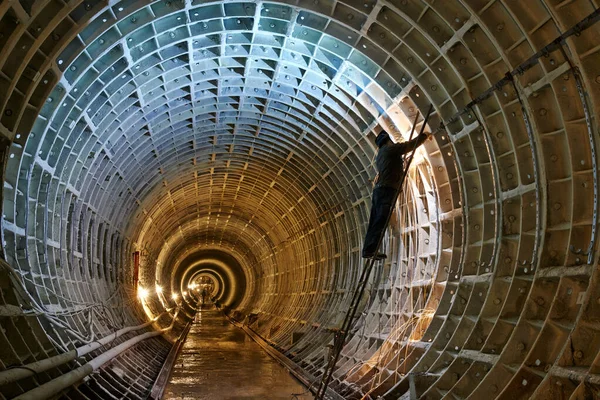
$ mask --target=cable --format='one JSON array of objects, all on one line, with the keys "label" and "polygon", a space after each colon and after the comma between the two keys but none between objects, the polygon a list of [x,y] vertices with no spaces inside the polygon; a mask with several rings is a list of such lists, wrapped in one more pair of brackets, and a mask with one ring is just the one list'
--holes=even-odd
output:
[{"label": "cable", "polygon": [[[122,321],[121,327],[125,326],[125,308],[129,307],[134,301],[129,297],[130,301],[120,302],[119,305],[106,305],[115,301],[118,294],[122,300],[123,291],[121,287],[117,288],[104,302],[88,303],[79,302],[60,295],[45,286],[41,285],[26,277],[19,275],[15,269],[5,262],[0,262],[8,274],[16,293],[32,310],[23,312],[24,315],[31,316],[43,317],[52,325],[59,328],[76,340],[86,343],[93,342],[96,334],[93,330],[93,316],[97,308],[102,308],[105,312],[103,318],[107,327],[117,330],[118,328],[114,320],[109,319],[112,313],[108,310],[121,310]],[[67,309],[61,312],[52,311],[39,304],[36,300],[26,288],[23,281],[29,282],[36,287],[40,287],[58,297],[77,305],[83,305],[84,307],[77,309]],[[70,322],[61,320],[60,318],[73,318],[87,311],[87,322],[84,326],[89,327],[89,331],[83,334],[77,329],[72,327]],[[65,345],[52,340],[55,346],[66,351]]]}]

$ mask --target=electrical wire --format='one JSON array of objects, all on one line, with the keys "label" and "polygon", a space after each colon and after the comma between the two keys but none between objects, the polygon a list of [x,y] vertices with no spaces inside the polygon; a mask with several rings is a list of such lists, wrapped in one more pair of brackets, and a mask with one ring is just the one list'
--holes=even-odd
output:
[{"label": "electrical wire", "polygon": [[[42,317],[48,321],[52,325],[59,328],[64,332],[74,339],[86,343],[93,342],[97,334],[94,330],[94,316],[100,316],[110,330],[118,330],[125,325],[125,308],[128,308],[134,302],[133,300],[122,302],[118,305],[110,304],[118,296],[123,299],[123,291],[119,287],[103,302],[88,303],[80,302],[67,298],[56,293],[50,289],[37,283],[30,279],[21,275],[7,263],[3,262],[1,264],[8,273],[11,282],[16,292],[23,301],[31,310],[22,311],[24,316],[31,316]],[[82,308],[66,309],[59,311],[48,310],[44,305],[39,304],[27,289],[24,282],[25,281],[29,282],[35,286],[44,288],[48,292],[73,304],[83,306]],[[83,325],[88,327],[88,331],[83,333],[78,329],[74,328],[68,321],[60,319],[79,317],[82,313],[88,321]],[[121,310],[121,324],[116,324],[112,316],[116,313],[109,311],[112,310]],[[65,350],[67,345],[59,343],[51,338],[54,345],[61,349]],[[103,309],[104,314],[99,314],[97,310],[99,308]]]}]

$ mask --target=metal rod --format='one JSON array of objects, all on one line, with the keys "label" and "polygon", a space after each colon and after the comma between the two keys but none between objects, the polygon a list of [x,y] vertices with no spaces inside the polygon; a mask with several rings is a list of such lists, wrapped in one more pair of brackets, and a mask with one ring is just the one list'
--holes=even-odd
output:
[{"label": "metal rod", "polygon": [[[562,47],[566,39],[574,35],[578,36],[583,31],[587,29],[594,24],[600,19],[600,8],[598,8],[568,30],[559,36],[528,59],[511,71],[489,88],[474,99],[462,109],[450,117],[445,123],[445,125],[458,121],[461,116],[469,111],[473,106],[482,102],[493,95],[494,92],[499,90],[507,84],[511,83],[514,76],[523,73],[535,65],[541,57],[545,56],[554,51]],[[445,130],[443,122],[440,126],[434,133]]]},{"label": "metal rod", "polygon": [[577,89],[581,100],[587,126],[590,146],[592,166],[592,170],[594,181],[593,185],[594,193],[594,202],[590,242],[587,250],[588,264],[593,264],[597,230],[600,197],[599,192],[599,186],[598,167],[595,142],[594,138],[596,137],[595,133],[591,108],[588,102],[588,96],[584,88],[583,80],[578,67],[574,65],[563,46],[561,48],[562,53],[569,64],[575,80]]},{"label": "metal rod", "polygon": [[176,342],[173,345],[152,387],[149,397],[149,399],[156,400],[162,399],[170,375],[182,346],[186,339],[191,327],[193,320],[190,320],[186,325]]}]

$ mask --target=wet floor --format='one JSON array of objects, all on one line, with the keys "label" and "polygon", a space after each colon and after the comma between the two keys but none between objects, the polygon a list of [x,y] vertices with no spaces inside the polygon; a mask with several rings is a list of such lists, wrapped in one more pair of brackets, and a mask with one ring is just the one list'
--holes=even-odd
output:
[{"label": "wet floor", "polygon": [[200,312],[192,326],[175,364],[168,384],[165,389],[163,399],[204,399],[208,400],[233,399],[291,399],[305,400],[313,398],[300,383],[293,378],[284,367],[272,358],[257,344],[240,329],[231,324],[215,309],[208,309]]}]

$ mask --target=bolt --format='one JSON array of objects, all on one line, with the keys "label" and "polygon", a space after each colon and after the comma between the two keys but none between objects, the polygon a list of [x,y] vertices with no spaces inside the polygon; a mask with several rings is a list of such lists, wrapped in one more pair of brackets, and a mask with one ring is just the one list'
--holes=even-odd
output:
[{"label": "bolt", "polygon": [[523,351],[525,348],[526,347],[524,343],[522,342],[521,342],[517,344],[517,348],[519,351]]},{"label": "bolt", "polygon": [[544,298],[540,297],[537,297],[536,302],[538,305],[542,306],[546,303],[545,302]]}]

